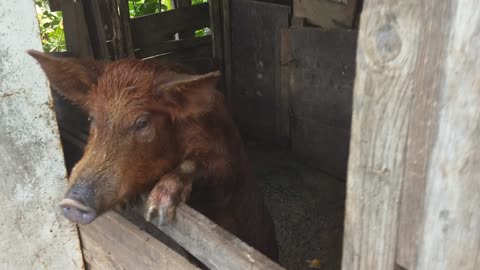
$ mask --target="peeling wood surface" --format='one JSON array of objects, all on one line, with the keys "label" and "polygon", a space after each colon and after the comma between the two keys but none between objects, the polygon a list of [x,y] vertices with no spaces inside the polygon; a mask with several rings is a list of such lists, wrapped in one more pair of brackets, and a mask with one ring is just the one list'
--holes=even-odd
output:
[{"label": "peeling wood surface", "polygon": [[25,51],[29,49],[41,50],[40,36],[34,3],[29,1],[17,1],[14,6],[10,1],[0,0],[0,95],[0,205],[2,205],[2,220],[0,224],[0,269],[83,269],[83,261],[76,227],[61,217],[57,202],[63,195],[67,183],[63,156],[49,88],[46,77],[40,67]]},{"label": "peeling wood surface", "polygon": [[162,243],[145,232],[142,231],[115,212],[110,211],[101,216],[89,225],[84,226],[80,226],[80,232],[84,256],[90,270],[103,269],[140,269],[144,270],[153,269],[191,270],[198,269],[181,256]]},{"label": "peeling wood surface", "polygon": [[406,147],[408,139],[408,129],[414,93],[422,90],[415,89],[412,83],[417,55],[419,31],[419,17],[422,4],[415,0],[398,2],[394,1],[365,1],[359,33],[353,104],[353,110],[348,171],[343,260],[342,270],[392,270],[394,266],[398,227],[399,204],[405,171]]}]

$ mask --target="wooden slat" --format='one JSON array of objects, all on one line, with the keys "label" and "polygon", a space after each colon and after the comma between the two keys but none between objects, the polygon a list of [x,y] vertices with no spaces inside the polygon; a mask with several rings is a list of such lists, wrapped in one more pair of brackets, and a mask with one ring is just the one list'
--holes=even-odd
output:
[{"label": "wooden slat", "polygon": [[293,0],[293,16],[298,17],[305,18],[308,23],[317,26],[324,28],[348,28],[352,27],[354,18],[352,15],[354,15],[344,3],[337,3],[331,0]]},{"label": "wooden slat", "polygon": [[355,89],[345,231],[343,269],[394,269],[395,262],[401,265],[396,268],[425,270],[430,269],[480,269],[480,213],[476,210],[480,204],[480,166],[480,152],[476,150],[480,144],[480,108],[480,84],[478,78],[480,71],[480,61],[478,57],[480,22],[480,11],[476,6],[476,1],[463,1],[461,5],[454,5],[449,1],[442,2],[422,1],[370,1],[365,2],[360,28],[359,48],[357,59],[357,77]]},{"label": "wooden slat", "polygon": [[414,82],[421,82],[417,90],[421,91],[418,96],[431,94],[424,89],[433,88],[432,102],[433,114],[427,127],[433,135],[432,145],[427,166],[423,233],[417,253],[418,259],[414,269],[425,270],[429,269],[442,270],[452,269],[473,270],[480,269],[480,200],[480,54],[480,11],[477,0],[466,0],[459,3],[452,1],[435,2],[425,1],[424,11],[422,15],[424,30],[419,35],[423,40],[418,43],[424,54],[419,54],[419,62],[424,60],[423,73],[415,73]]},{"label": "wooden slat", "polygon": [[136,56],[140,58],[144,58],[170,52],[177,50],[181,50],[190,49],[198,47],[209,46],[212,42],[211,36],[203,36],[203,37],[184,39],[175,40],[171,40],[160,43],[154,47],[150,47],[142,48],[136,51],[135,52]]},{"label": "wooden slat", "polygon": [[61,6],[62,0],[48,0],[49,5],[50,9],[52,12],[57,11],[61,11]]},{"label": "wooden slat", "polygon": [[292,150],[295,155],[310,165],[342,179],[346,178],[348,155],[349,136],[351,123],[353,86],[355,74],[355,64],[357,32],[345,30],[331,30],[327,31],[316,28],[302,28],[291,29],[288,33],[291,47],[289,52],[283,52],[290,55],[290,59],[286,59],[290,65],[287,82],[289,85],[292,122]]},{"label": "wooden slat", "polygon": [[150,61],[171,62],[185,65],[188,67],[193,68],[193,71],[199,73],[205,73],[213,70],[217,70],[219,68],[215,64],[211,55],[211,43],[206,45],[197,47],[183,50],[178,50],[168,53],[160,55],[149,57],[143,59]]},{"label": "wooden slat", "polygon": [[212,54],[218,63],[221,63],[223,67],[223,43],[222,20],[222,13],[221,9],[222,5],[221,0],[211,0],[207,3],[209,3],[210,24],[212,41]]},{"label": "wooden slat", "polygon": [[345,220],[342,269],[357,270],[394,270],[398,228],[400,195],[405,174],[406,147],[408,142],[408,130],[414,94],[423,90],[414,88],[412,81],[416,73],[415,65],[418,61],[423,62],[423,58],[417,59],[418,40],[421,23],[421,2],[414,0],[404,1],[400,4],[396,1],[371,1],[365,1],[361,22],[358,42],[356,75],[353,102],[353,111],[348,171],[346,213]]},{"label": "wooden slat", "polygon": [[223,68],[225,84],[225,94],[227,103],[229,107],[232,107],[232,60],[231,51],[232,47],[231,32],[231,0],[222,0],[222,5],[221,9],[222,17],[222,21],[223,47],[222,45],[223,51],[223,62],[224,68]]},{"label": "wooden slat", "polygon": [[84,10],[87,24],[91,39],[91,43],[94,59],[102,59],[107,60],[111,57],[106,44],[107,41],[106,30],[107,25],[103,22],[108,20],[109,22],[110,18],[106,19],[101,15],[105,12],[105,2],[93,1],[85,1],[84,4]]},{"label": "wooden slat", "polygon": [[83,0],[65,0],[61,2],[61,6],[63,17],[63,21],[65,36],[67,50],[72,56],[79,57],[90,57],[93,55],[88,28],[86,23],[83,4]]},{"label": "wooden slat", "polygon": [[135,48],[153,47],[162,42],[170,39],[170,36],[178,32],[201,29],[210,25],[209,8],[208,3],[205,3],[186,8],[180,8],[156,14],[148,15],[131,19],[131,31],[133,43]]},{"label": "wooden slat", "polygon": [[[174,0],[175,4],[175,9],[182,8],[187,8],[192,6],[192,0]],[[179,32],[178,34],[178,38],[183,39],[193,38],[195,35],[195,30],[190,29],[188,30]]]},{"label": "wooden slat", "polygon": [[88,263],[90,270],[101,269],[167,269],[189,270],[198,269],[185,259],[153,237],[142,231],[115,212],[108,212],[98,218],[92,223],[86,226],[79,226],[83,252],[85,261]]},{"label": "wooden slat", "polygon": [[[159,229],[169,236],[208,267],[212,270],[222,270],[226,269],[233,270],[243,270],[247,269],[258,270],[280,270],[284,268],[273,262],[265,256],[243,242],[239,239],[188,206],[182,203],[177,209],[175,223],[163,226],[157,226]],[[137,205],[136,211],[143,216],[143,202]],[[155,225],[156,219],[151,222]]]},{"label": "wooden slat", "polygon": [[288,27],[289,8],[284,6],[253,1],[240,0],[232,2],[231,46],[232,74],[232,90],[231,97],[232,103],[240,129],[253,139],[261,139],[275,142],[280,140],[277,129],[276,117],[280,108],[278,100],[280,95],[280,55],[281,29]]}]

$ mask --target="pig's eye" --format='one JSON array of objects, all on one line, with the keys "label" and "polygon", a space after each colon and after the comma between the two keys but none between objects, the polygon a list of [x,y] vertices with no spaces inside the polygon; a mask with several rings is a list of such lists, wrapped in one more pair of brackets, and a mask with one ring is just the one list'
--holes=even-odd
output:
[{"label": "pig's eye", "polygon": [[139,118],[138,118],[135,125],[135,129],[138,131],[142,130],[148,127],[149,127],[150,123],[150,119],[148,117],[144,116]]},{"label": "pig's eye", "polygon": [[89,115],[88,120],[90,123],[94,122],[95,118],[91,115]]}]

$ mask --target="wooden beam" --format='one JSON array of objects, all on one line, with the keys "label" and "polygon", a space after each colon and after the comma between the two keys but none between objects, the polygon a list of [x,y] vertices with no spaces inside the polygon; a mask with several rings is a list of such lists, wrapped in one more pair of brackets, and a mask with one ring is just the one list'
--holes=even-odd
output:
[{"label": "wooden beam", "polygon": [[223,47],[223,64],[224,66],[223,70],[224,74],[223,75],[225,82],[225,95],[227,103],[230,108],[232,107],[232,67],[231,44],[231,7],[230,9],[231,4],[231,0],[222,0],[221,12],[222,14],[222,26],[223,44],[222,49]]},{"label": "wooden beam", "polygon": [[84,226],[79,226],[84,258],[90,270],[99,269],[167,269],[190,270],[198,269],[181,256],[162,243],[145,232],[142,231],[115,212],[109,212],[97,218],[92,224]]},{"label": "wooden beam", "polygon": [[[305,18],[306,22],[312,25],[319,26],[323,28],[352,28],[354,17],[354,11],[343,2],[330,0],[293,0],[293,15],[296,17]],[[351,0],[348,2],[357,1],[355,0]]]},{"label": "wooden beam", "polygon": [[86,23],[83,4],[83,0],[65,0],[61,2],[61,4],[65,36],[67,51],[73,56],[81,58],[89,58],[93,55],[88,28]]},{"label": "wooden beam", "polygon": [[422,89],[415,89],[412,82],[417,60],[418,29],[421,21],[420,4],[417,0],[404,1],[400,4],[394,1],[384,1],[366,0],[364,7],[359,34],[353,104],[353,110],[348,171],[346,210],[344,234],[343,269],[354,270],[393,270],[397,240],[399,204],[405,170],[406,148],[408,140],[408,128],[411,117],[412,100],[415,93]]},{"label": "wooden beam", "polygon": [[159,43],[159,44],[153,47],[148,47],[139,49],[134,53],[140,58],[144,58],[166,53],[178,50],[190,49],[202,46],[208,46],[212,44],[212,40],[211,36],[203,36],[205,37],[192,38],[175,40],[171,40]]},{"label": "wooden beam", "polygon": [[[432,145],[427,165],[424,220],[422,229],[423,233],[418,249],[418,258],[415,269],[428,269],[443,270],[452,269],[473,270],[480,269],[480,205],[480,61],[480,11],[477,0],[466,0],[459,3],[452,1],[426,1],[425,8],[426,21],[424,35],[425,48],[426,57],[421,60],[426,61],[423,74],[436,73],[432,84],[436,89],[433,101],[433,115],[430,123],[426,125],[433,134]],[[430,88],[429,81],[425,81],[425,86]]]},{"label": "wooden beam", "polygon": [[480,152],[476,150],[480,144],[480,83],[478,79],[480,72],[479,47],[480,13],[475,0],[462,1],[462,5],[456,5],[449,1],[440,2],[426,1],[386,1],[366,0],[361,19],[358,50],[350,150],[343,260],[343,269],[419,269],[480,269],[480,212],[476,210],[480,204],[480,166]]},{"label": "wooden beam", "polygon": [[[157,217],[151,222],[204,264],[212,270],[222,270],[226,269],[233,270],[258,269],[267,270],[280,270],[284,268],[272,261],[262,254],[246,244],[236,237],[185,204],[181,204],[177,209],[174,223],[169,225],[161,226],[156,225]],[[134,208],[137,213],[143,216],[144,212],[142,201]]]},{"label": "wooden beam", "polygon": [[175,33],[201,29],[210,25],[209,8],[208,2],[186,8],[181,8],[131,19],[131,30],[133,43],[136,49],[147,47],[153,47],[160,43],[170,39]]}]

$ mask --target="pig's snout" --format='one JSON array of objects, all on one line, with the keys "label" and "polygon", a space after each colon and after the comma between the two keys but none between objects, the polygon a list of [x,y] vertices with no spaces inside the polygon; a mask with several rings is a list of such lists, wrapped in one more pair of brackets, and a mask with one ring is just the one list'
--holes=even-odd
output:
[{"label": "pig's snout", "polygon": [[83,185],[76,184],[72,186],[65,196],[65,197],[59,204],[63,214],[66,218],[72,222],[84,225],[88,224],[94,220],[97,216],[95,209],[91,206],[93,201],[93,191],[90,187]]}]

